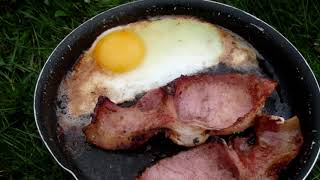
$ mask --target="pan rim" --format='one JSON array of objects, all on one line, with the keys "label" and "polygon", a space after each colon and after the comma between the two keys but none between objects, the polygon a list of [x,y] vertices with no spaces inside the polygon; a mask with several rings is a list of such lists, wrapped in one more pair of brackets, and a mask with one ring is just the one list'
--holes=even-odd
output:
[{"label": "pan rim", "polygon": [[[101,12],[82,23],[74,29],[67,35],[61,40],[48,57],[41,70],[38,76],[34,92],[33,106],[35,123],[39,134],[42,141],[45,145],[51,155],[54,159],[59,165],[61,167],[73,176],[77,180],[79,179],[75,173],[64,165],[58,159],[51,150],[49,146],[43,136],[40,127],[38,123],[38,119],[37,115],[38,113],[36,108],[37,104],[36,99],[38,98],[37,93],[38,89],[38,85],[42,76],[43,72],[45,68],[51,60],[51,58],[56,51],[58,47],[60,47],[65,41],[68,38],[77,30],[83,27],[87,23],[91,20],[103,14],[108,11],[111,11],[120,7],[127,6],[132,4],[141,3],[148,0],[138,0],[122,4]],[[304,57],[296,47],[282,34],[275,28],[259,18],[243,10],[233,6],[226,4],[214,1],[206,0],[200,0],[203,2],[210,3],[226,7],[231,9],[245,14],[256,20],[269,28],[277,34],[281,36],[298,54],[303,61],[307,68],[311,74],[316,86],[319,93],[320,93],[320,87],[316,77],[310,66]],[[318,148],[318,151],[310,167],[302,179],[305,180],[312,170],[315,165],[320,154],[320,148]],[[251,23],[256,28],[260,30],[258,25]],[[200,1],[198,0],[190,0],[193,1]]]}]

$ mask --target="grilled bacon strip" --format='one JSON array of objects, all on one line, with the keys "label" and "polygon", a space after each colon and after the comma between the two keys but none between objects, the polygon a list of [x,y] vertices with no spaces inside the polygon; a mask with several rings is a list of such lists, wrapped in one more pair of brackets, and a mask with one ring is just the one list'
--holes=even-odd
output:
[{"label": "grilled bacon strip", "polygon": [[161,88],[153,90],[148,92],[133,106],[126,108],[121,107],[113,103],[107,98],[100,98],[94,112],[94,116],[92,122],[84,130],[87,141],[100,147],[111,150],[120,149],[128,149],[133,148],[145,142],[151,137],[162,129],[166,132],[167,136],[172,139],[175,143],[186,146],[193,146],[205,142],[210,134],[229,134],[241,131],[252,125],[254,117],[260,112],[266,99],[273,91],[277,83],[273,81],[253,75],[231,74],[225,74],[223,75],[208,75],[182,76],[173,82],[174,91],[169,94]]},{"label": "grilled bacon strip", "polygon": [[296,157],[302,145],[303,141],[302,135],[300,131],[299,121],[297,117],[294,117],[285,121],[278,121],[268,116],[256,117],[255,134],[256,138],[254,144],[250,143],[250,137],[238,137],[228,143],[222,140],[208,143],[180,153],[172,157],[161,160],[154,165],[146,169],[136,180],[181,180],[190,180],[197,179],[201,180],[214,179],[237,179],[241,180],[272,179],[278,179],[279,170],[288,165],[290,161]]}]

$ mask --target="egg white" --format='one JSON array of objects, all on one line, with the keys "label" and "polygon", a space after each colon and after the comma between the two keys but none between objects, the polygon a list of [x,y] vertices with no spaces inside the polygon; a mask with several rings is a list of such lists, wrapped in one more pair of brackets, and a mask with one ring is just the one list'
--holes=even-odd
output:
[{"label": "egg white", "polygon": [[[113,102],[118,103],[134,99],[136,95],[154,88],[163,86],[182,75],[188,75],[192,74],[219,63],[219,57],[223,52],[223,45],[220,38],[218,29],[210,24],[187,18],[165,18],[157,20],[131,24],[123,27],[117,27],[117,29],[126,29],[135,32],[143,39],[146,49],[146,54],[142,64],[133,70],[125,73],[119,73],[115,74],[111,73],[102,74],[92,77],[93,82],[97,83],[101,86],[105,87],[107,91],[105,95]],[[111,29],[100,36],[97,40],[113,31],[115,29]],[[91,50],[95,47],[93,46]]]}]

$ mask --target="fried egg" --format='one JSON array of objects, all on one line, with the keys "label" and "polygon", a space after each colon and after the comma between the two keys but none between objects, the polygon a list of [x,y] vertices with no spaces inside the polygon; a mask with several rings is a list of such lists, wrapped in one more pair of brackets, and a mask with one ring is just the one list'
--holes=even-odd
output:
[{"label": "fried egg", "polygon": [[73,72],[67,77],[64,83],[69,99],[69,110],[71,114],[78,115],[85,113],[92,112],[99,96],[106,96],[115,103],[121,103],[132,100],[138,95],[152,89],[163,86],[182,75],[191,75],[216,65],[220,62],[228,63],[233,62],[240,65],[249,60],[255,59],[255,53],[248,47],[242,47],[238,49],[239,41],[215,25],[190,17],[170,16],[154,19],[141,21],[110,29],[101,34],[84,54],[74,68]]}]

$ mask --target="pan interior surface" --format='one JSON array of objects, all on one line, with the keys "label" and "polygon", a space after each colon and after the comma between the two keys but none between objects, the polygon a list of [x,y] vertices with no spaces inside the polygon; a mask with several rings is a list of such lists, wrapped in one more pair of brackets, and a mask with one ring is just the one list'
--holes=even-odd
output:
[{"label": "pan interior surface", "polygon": [[312,72],[299,52],[280,34],[271,27],[258,19],[240,10],[215,2],[192,0],[165,0],[159,1],[151,0],[149,1],[139,1],[120,6],[102,13],[87,21],[72,32],[61,42],[50,56],[39,77],[35,94],[35,115],[39,131],[48,148],[59,163],[74,174],[78,179],[132,179],[147,166],[164,157],[172,155],[184,149],[159,136],[154,137],[149,143],[134,151],[106,151],[87,144],[84,140],[84,136],[80,130],[76,128],[71,129],[67,136],[59,136],[64,133],[57,126],[56,107],[65,108],[63,103],[57,100],[57,94],[60,83],[66,74],[70,70],[84,50],[89,48],[97,36],[106,30],[116,26],[122,25],[156,16],[169,15],[184,15],[193,16],[228,29],[241,36],[255,47],[264,58],[260,62],[265,71],[266,75],[278,81],[279,86],[274,98],[269,99],[266,110],[274,111],[268,105],[274,105],[276,99],[291,107],[285,110],[285,114],[278,114],[286,116],[298,115],[305,141],[300,154],[281,174],[281,178],[302,179],[309,173],[317,157],[319,149],[319,126],[320,112],[315,109],[320,106],[320,97],[319,88]]}]

